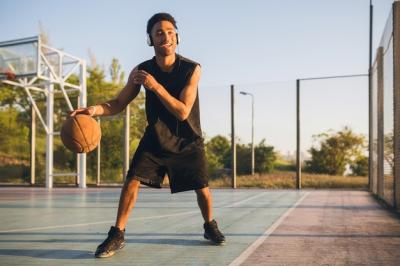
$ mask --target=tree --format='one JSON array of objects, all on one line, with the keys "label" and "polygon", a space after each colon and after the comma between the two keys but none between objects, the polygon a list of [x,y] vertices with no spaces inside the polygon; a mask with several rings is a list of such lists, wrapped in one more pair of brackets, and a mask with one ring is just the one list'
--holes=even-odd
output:
[{"label": "tree", "polygon": [[[255,172],[262,173],[267,173],[272,171],[274,163],[277,157],[274,151],[274,146],[267,146],[264,138],[259,144],[255,146]],[[251,144],[237,144],[237,149],[236,147],[237,153],[237,173],[241,175],[251,173]]]},{"label": "tree", "polygon": [[[30,104],[27,96],[23,89],[0,84],[0,134],[6,138],[0,139],[1,154],[13,156],[15,158],[29,159]],[[102,167],[102,176],[113,182],[121,180],[122,172],[123,144],[123,112],[111,120],[107,118],[103,119],[101,124],[102,132],[102,149],[103,159],[101,163]],[[124,86],[124,76],[117,59],[114,59],[110,67],[117,78],[112,81],[107,81],[105,71],[96,64],[88,68],[87,83],[88,105],[98,104],[114,98]],[[135,150],[147,124],[144,107],[144,94],[142,91],[129,106],[131,112],[130,135],[131,143],[130,148],[131,155]],[[54,137],[54,163],[55,171],[59,170],[65,172],[66,168],[73,170],[76,166],[76,156],[64,148],[59,137]],[[37,164],[37,179],[39,183],[44,181],[44,174],[45,132],[39,121],[37,128],[36,140]],[[54,129],[59,129],[67,114],[67,109],[64,98],[60,95],[55,97],[54,106]],[[89,176],[96,176],[96,152],[88,153],[88,161],[87,168]],[[37,102],[38,107],[44,117],[45,109],[44,93],[32,93]],[[72,106],[77,107],[77,93],[70,96]],[[75,84],[79,82],[77,75],[72,75],[67,81]],[[3,164],[0,160],[0,169]]]},{"label": "tree", "polygon": [[350,168],[352,172],[353,175],[358,176],[367,176],[369,171],[368,166],[369,166],[368,157],[364,156],[362,156],[358,158],[350,165]]},{"label": "tree", "polygon": [[[102,139],[101,143],[102,147],[102,153],[107,159],[102,161],[102,180],[106,179],[113,182],[121,180],[117,177],[122,177],[123,141],[123,123],[125,111],[112,118],[101,118]],[[91,58],[93,65],[88,70],[88,75],[87,85],[88,91],[88,105],[98,104],[109,100],[115,98],[124,86],[124,73],[117,59],[113,59],[109,68],[110,71],[111,83],[105,79],[105,71],[95,63],[95,58],[92,53]],[[129,104],[130,112],[130,155],[134,152],[138,146],[139,140],[144,133],[147,124],[144,105],[144,93],[141,91],[134,101]],[[89,153],[88,157],[94,162],[96,161],[96,153]],[[94,163],[88,169],[94,174],[97,168]]]},{"label": "tree", "polygon": [[123,85],[124,81],[124,75],[125,77],[124,71],[121,71],[121,65],[120,65],[118,60],[114,58],[113,58],[109,69],[110,73],[111,79],[112,84],[116,85],[118,84]]},{"label": "tree", "polygon": [[262,173],[268,173],[272,171],[274,167],[274,163],[277,159],[277,155],[275,151],[273,146],[268,146],[266,145],[266,141],[264,138],[255,148],[255,172]]},{"label": "tree", "polygon": [[354,133],[349,127],[345,127],[340,131],[336,132],[324,133],[314,136],[314,141],[319,141],[319,146],[313,146],[309,151],[311,155],[311,160],[307,161],[306,162],[305,170],[310,172],[319,173],[323,173],[333,175],[343,175],[347,165],[353,165],[354,167],[356,161],[361,159],[366,148],[365,136]]},{"label": "tree", "polygon": [[[217,135],[206,142],[206,155],[209,175],[213,177],[220,177],[221,173],[226,172],[227,169],[231,169],[231,147],[230,142],[225,136]],[[274,163],[277,157],[273,147],[267,145],[264,138],[259,144],[255,146],[255,171],[261,173],[272,172]],[[236,144],[237,160],[237,173],[241,175],[251,173],[251,144]]]},{"label": "tree", "polygon": [[229,164],[230,156],[230,144],[228,139],[221,135],[217,135],[209,140],[205,145],[206,151],[206,158],[207,160],[208,172],[212,178],[216,176],[221,172],[221,169],[227,168]]}]

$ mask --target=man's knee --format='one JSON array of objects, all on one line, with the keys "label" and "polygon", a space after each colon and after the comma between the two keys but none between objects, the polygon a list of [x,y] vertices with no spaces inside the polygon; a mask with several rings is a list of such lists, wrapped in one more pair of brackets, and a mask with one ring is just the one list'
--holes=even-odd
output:
[{"label": "man's knee", "polygon": [[198,196],[204,197],[206,198],[210,196],[210,192],[209,187],[205,187],[200,189],[195,190],[195,191],[197,195]]},{"label": "man's knee", "polygon": [[130,179],[126,179],[124,185],[127,188],[125,189],[132,190],[136,190],[138,189],[140,185],[140,181],[133,178],[128,178]]}]

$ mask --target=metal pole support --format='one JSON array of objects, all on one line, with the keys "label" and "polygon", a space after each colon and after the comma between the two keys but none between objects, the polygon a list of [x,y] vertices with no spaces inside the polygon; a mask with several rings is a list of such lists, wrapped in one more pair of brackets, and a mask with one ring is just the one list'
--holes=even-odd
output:
[{"label": "metal pole support", "polygon": [[129,146],[130,138],[129,140],[130,124],[130,111],[129,104],[128,104],[125,111],[124,128],[124,151],[123,170],[123,181],[125,181],[126,175],[128,171],[129,167]]},{"label": "metal pole support", "polygon": [[31,146],[30,155],[30,175],[31,179],[30,184],[33,185],[35,184],[35,168],[36,164],[35,160],[36,148],[36,114],[32,104],[31,106],[31,120],[30,139]]},{"label": "metal pole support", "polygon": [[50,189],[53,188],[53,149],[54,127],[54,123],[53,119],[54,109],[54,84],[48,81],[47,88],[47,93],[46,108],[46,122],[48,129],[46,136],[46,188]]},{"label": "metal pole support", "polygon": [[297,189],[301,189],[301,153],[300,148],[301,150],[300,135],[300,81],[298,78],[296,81],[296,119],[297,123],[296,136],[296,146],[297,144],[296,153],[296,168],[297,172],[296,177],[296,187]]},{"label": "metal pole support", "polygon": [[236,143],[235,138],[234,111],[234,85],[231,85],[231,170],[232,184],[232,188],[236,188],[237,187],[236,182]]},{"label": "metal pole support", "polygon": [[[82,87],[82,89],[80,93],[79,102],[79,106],[82,107],[86,107],[87,105],[87,100],[86,79],[86,65],[85,61],[82,61],[80,67],[80,83]],[[78,171],[79,181],[79,188],[86,188],[86,153],[82,153],[78,155],[79,165]]]}]

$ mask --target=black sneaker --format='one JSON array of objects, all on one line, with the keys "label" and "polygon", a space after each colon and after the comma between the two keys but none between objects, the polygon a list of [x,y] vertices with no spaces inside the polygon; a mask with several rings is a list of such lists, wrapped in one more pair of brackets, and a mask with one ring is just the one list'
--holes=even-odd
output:
[{"label": "black sneaker", "polygon": [[117,250],[122,249],[125,245],[124,234],[125,230],[123,230],[123,231],[116,227],[112,226],[108,232],[108,236],[104,242],[98,246],[95,253],[95,257],[100,258],[105,258],[114,255]]},{"label": "black sneaker", "polygon": [[217,224],[215,220],[210,221],[212,222],[204,223],[204,230],[205,230],[204,234],[204,238],[210,240],[214,243],[218,245],[225,245],[226,241],[225,242],[225,237],[219,230]]}]

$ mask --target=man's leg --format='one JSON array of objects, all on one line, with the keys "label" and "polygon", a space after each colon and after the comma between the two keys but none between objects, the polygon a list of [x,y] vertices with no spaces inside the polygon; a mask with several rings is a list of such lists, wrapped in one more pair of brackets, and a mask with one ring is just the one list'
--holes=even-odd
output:
[{"label": "man's leg", "polygon": [[204,188],[196,190],[195,191],[197,195],[197,199],[198,205],[200,209],[205,222],[209,222],[213,220],[212,215],[212,198],[211,193],[208,186]]},{"label": "man's leg", "polygon": [[125,241],[124,237],[125,227],[127,221],[130,213],[135,204],[136,201],[140,183],[140,181],[131,179],[125,181],[124,185],[121,191],[116,223],[115,226],[112,226],[105,241],[97,247],[95,254],[96,257],[101,258],[109,257],[113,255],[117,250],[122,249],[125,245]]},{"label": "man's leg", "polygon": [[204,225],[204,231],[205,229],[204,236],[205,238],[210,240],[214,243],[220,245],[224,245],[226,241],[225,242],[225,237],[219,230],[216,222],[213,218],[212,209],[212,197],[209,188],[210,187],[206,187],[201,189],[195,190],[197,195],[197,201],[203,217],[205,222]]},{"label": "man's leg", "polygon": [[121,230],[124,230],[130,213],[135,204],[137,197],[139,189],[140,181],[133,179],[129,179],[131,180],[126,180],[122,189],[120,197],[118,210],[116,222],[115,226]]}]

